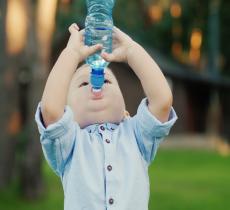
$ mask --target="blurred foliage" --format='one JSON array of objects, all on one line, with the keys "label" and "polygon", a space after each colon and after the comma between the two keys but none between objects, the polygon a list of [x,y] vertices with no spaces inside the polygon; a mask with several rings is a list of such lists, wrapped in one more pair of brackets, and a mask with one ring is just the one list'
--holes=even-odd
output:
[{"label": "blurred foliage", "polygon": [[[199,29],[202,33],[201,58],[201,68],[204,68],[207,63],[210,37],[209,26],[210,3],[216,0],[205,0],[201,1],[197,0],[116,0],[113,14],[114,24],[130,35],[137,41],[149,47],[153,47],[168,56],[176,59],[180,62],[188,62],[188,58],[183,57],[188,57],[190,45],[191,34],[194,29]],[[82,27],[84,27],[84,22],[87,11],[86,8],[86,0],[72,0],[69,5],[60,2],[57,17],[57,28],[56,41],[66,32],[70,23],[77,22]],[[228,40],[229,38],[230,30],[227,26],[230,19],[229,13],[230,5],[229,0],[218,0],[220,4],[219,18],[220,22],[220,47],[220,67],[224,73],[230,74],[229,72],[230,64],[230,48]],[[163,9],[161,18],[157,21],[152,20],[149,11],[152,5],[160,5]],[[175,58],[172,53],[172,46],[174,42],[179,42],[182,47],[182,54],[180,59]],[[170,5],[175,2],[180,4],[181,8],[181,15],[177,17],[172,17]]]}]

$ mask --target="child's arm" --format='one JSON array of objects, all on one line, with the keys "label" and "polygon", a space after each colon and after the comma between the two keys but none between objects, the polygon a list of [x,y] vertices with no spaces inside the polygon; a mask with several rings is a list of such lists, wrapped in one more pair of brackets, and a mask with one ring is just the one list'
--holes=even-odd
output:
[{"label": "child's arm", "polygon": [[151,113],[158,118],[161,122],[165,122],[168,120],[169,114],[172,104],[172,94],[168,84],[163,74],[158,66],[146,51],[138,44],[134,41],[127,35],[115,27],[114,32],[114,49],[112,54],[103,53],[102,55],[106,60],[110,61],[127,62],[133,70],[140,80],[144,90],[149,102],[148,107]]},{"label": "child's arm", "polygon": [[44,122],[46,126],[59,120],[64,112],[64,108],[66,104],[67,100],[67,96],[68,90],[73,74],[77,67],[79,63],[91,54],[92,54],[98,50],[101,49],[101,45],[97,45],[90,47],[85,46],[83,40],[83,32],[79,30],[78,26],[76,24],[72,24],[69,28],[71,35],[67,45],[60,55],[53,68],[50,74],[46,83],[41,102],[41,109]]},{"label": "child's arm", "polygon": [[149,102],[148,107],[151,113],[162,122],[168,121],[169,115],[170,110],[172,105],[172,94],[168,84],[163,74],[158,66],[155,62],[150,56],[140,45],[136,44],[131,48],[128,49],[128,53],[127,57],[128,59],[128,63],[140,80],[145,93],[147,97]]}]

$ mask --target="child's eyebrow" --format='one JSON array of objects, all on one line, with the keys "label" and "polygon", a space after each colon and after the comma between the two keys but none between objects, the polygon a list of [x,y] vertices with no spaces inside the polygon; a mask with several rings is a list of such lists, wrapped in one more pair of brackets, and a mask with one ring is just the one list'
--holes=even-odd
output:
[{"label": "child's eyebrow", "polygon": [[81,74],[81,75],[76,77],[75,80],[75,81],[79,81],[83,79],[87,79],[86,78],[88,79],[89,76],[85,74]]}]

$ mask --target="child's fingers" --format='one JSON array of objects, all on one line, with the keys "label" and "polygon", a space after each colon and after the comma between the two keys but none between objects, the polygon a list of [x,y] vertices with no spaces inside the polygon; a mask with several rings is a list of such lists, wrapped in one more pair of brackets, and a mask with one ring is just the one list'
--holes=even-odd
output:
[{"label": "child's fingers", "polygon": [[120,45],[121,44],[115,41],[112,43],[113,50],[114,49],[115,49],[119,47]]},{"label": "child's fingers", "polygon": [[79,31],[81,39],[81,41],[84,41],[85,36],[84,38],[85,33],[85,29],[83,29]]},{"label": "child's fingers", "polygon": [[70,25],[69,30],[69,31],[71,34],[77,30],[78,32],[79,30],[79,28],[77,24],[75,23],[74,23]]},{"label": "child's fingers", "polygon": [[114,26],[113,31],[113,40],[118,41],[122,41],[127,35],[118,28]]},{"label": "child's fingers", "polygon": [[115,60],[115,58],[114,54],[111,54],[104,52],[101,53],[102,58],[106,60],[107,62],[111,62]]},{"label": "child's fingers", "polygon": [[113,33],[112,36],[113,41],[119,41],[119,36],[117,34]]},{"label": "child's fingers", "polygon": [[122,31],[117,27],[115,26],[114,25],[113,29],[116,33],[116,30],[118,32]]},{"label": "child's fingers", "polygon": [[116,29],[114,27],[112,35],[113,39],[117,39],[119,36],[119,35],[116,31]]},{"label": "child's fingers", "polygon": [[85,34],[85,29],[83,29],[79,31],[82,36]]},{"label": "child's fingers", "polygon": [[101,50],[103,48],[102,44],[95,44],[97,45],[90,46],[88,49],[88,53],[89,55],[93,54],[99,50]]},{"label": "child's fingers", "polygon": [[114,26],[113,30],[115,34],[116,37],[116,33],[118,35],[124,35],[125,33],[115,26]]}]

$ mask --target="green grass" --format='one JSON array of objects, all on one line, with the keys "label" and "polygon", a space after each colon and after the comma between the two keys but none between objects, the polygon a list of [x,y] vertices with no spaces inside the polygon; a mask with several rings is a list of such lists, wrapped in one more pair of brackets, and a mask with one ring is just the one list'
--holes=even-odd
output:
[{"label": "green grass", "polygon": [[230,157],[223,157],[216,153],[207,151],[173,151],[161,150],[158,154],[149,171],[151,179],[151,192],[149,210],[169,210],[205,210],[230,209]]},{"label": "green grass", "polygon": [[[230,157],[223,157],[214,152],[206,151],[200,151],[188,150],[184,151],[178,150],[159,150],[156,159],[149,169],[149,173],[151,181],[151,192],[150,197],[149,210],[205,210],[230,209]],[[21,199],[15,186],[3,192],[0,192],[0,209],[15,210],[43,210],[47,209],[52,210],[63,210],[63,193],[61,184],[58,177],[55,176],[45,163],[44,167],[45,181],[46,187],[45,194],[37,202],[29,202]]]}]

